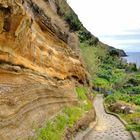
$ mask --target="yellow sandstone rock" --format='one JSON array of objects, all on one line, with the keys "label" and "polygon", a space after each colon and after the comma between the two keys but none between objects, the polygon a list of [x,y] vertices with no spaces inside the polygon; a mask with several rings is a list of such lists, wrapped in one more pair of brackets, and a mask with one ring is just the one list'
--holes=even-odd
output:
[{"label": "yellow sandstone rock", "polygon": [[47,120],[53,117],[66,105],[69,105],[77,103],[77,98],[75,92],[75,82],[87,83],[87,75],[81,60],[78,45],[79,45],[77,37],[74,33],[70,33],[68,26],[57,14],[57,8],[53,0],[46,1],[44,0],[0,0],[0,140],[6,140],[25,139],[35,134],[35,129],[44,125]]}]

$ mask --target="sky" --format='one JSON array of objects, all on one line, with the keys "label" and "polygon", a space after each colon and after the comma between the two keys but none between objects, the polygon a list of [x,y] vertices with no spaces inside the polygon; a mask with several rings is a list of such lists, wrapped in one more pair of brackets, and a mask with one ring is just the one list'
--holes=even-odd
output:
[{"label": "sky", "polygon": [[83,24],[92,34],[96,36],[103,42],[109,45],[113,46],[117,48],[123,49],[127,52],[140,52],[140,0],[67,0],[69,4],[76,13]]}]

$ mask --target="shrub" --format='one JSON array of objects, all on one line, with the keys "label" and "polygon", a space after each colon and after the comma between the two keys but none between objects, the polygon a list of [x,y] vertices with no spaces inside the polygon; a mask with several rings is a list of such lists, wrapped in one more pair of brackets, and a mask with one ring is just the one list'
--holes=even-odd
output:
[{"label": "shrub", "polygon": [[128,72],[136,72],[137,71],[137,67],[135,63],[129,63],[128,65],[127,63],[126,70]]},{"label": "shrub", "polygon": [[105,87],[109,86],[109,84],[108,80],[101,78],[98,77],[93,80],[93,84],[96,86]]},{"label": "shrub", "polygon": [[79,38],[81,43],[85,42],[90,46],[97,46],[97,45],[99,41],[99,39],[91,34],[88,30],[87,32],[87,29],[83,28],[84,29],[81,29],[78,33]]},{"label": "shrub", "polygon": [[132,102],[137,105],[140,105],[140,96],[132,96],[131,99]]},{"label": "shrub", "polygon": [[106,70],[108,69],[99,69],[98,73],[97,71],[97,76],[100,78],[104,79],[108,81],[110,81],[110,80],[112,76],[112,70],[110,69]]},{"label": "shrub", "polygon": [[57,8],[57,13],[64,18],[64,20],[68,23],[71,30],[74,31],[79,31],[80,30],[82,25],[79,19],[78,18],[78,17],[74,12],[69,6],[65,0],[56,0]]},{"label": "shrub", "polygon": [[113,49],[114,50],[112,50],[109,52],[110,56],[117,56],[118,57],[119,56],[119,52],[118,51]]},{"label": "shrub", "polygon": [[132,87],[132,93],[136,94],[140,94],[140,86],[135,86],[137,87]]},{"label": "shrub", "polygon": [[140,133],[140,124],[130,124],[126,126],[126,127],[128,131],[139,131]]},{"label": "shrub", "polygon": [[70,25],[70,29],[73,31],[77,31],[80,30],[81,26],[81,23],[79,21],[77,16],[73,13],[69,13],[65,14],[64,18],[69,25]]},{"label": "shrub", "polygon": [[110,95],[105,98],[105,102],[109,104],[115,103],[117,101],[114,95]]},{"label": "shrub", "polygon": [[122,100],[126,102],[131,102],[131,97],[129,95],[125,94],[121,94],[121,96],[117,99]]},{"label": "shrub", "polygon": [[135,78],[130,78],[127,83],[130,84],[135,85],[133,86],[138,86],[140,83],[140,81],[134,77]]},{"label": "shrub", "polygon": [[113,103],[114,101],[121,100],[126,102],[133,103],[137,105],[140,105],[140,95],[136,96],[131,96],[127,94],[123,94],[118,92],[114,92],[114,94],[107,96],[105,100],[106,102]]},{"label": "shrub", "polygon": [[81,43],[82,42],[92,39],[90,38],[92,38],[92,34],[88,31],[85,29],[84,29],[80,31],[79,30],[78,35]]}]

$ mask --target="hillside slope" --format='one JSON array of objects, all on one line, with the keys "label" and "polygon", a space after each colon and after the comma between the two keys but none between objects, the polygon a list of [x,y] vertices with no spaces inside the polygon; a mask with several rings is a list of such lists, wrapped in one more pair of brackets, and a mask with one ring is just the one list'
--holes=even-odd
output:
[{"label": "hillside slope", "polygon": [[83,25],[76,14],[73,10],[67,3],[65,0],[56,0],[56,4],[57,4],[59,8],[58,9],[58,14],[64,18],[66,22],[70,25],[70,30],[73,31],[77,32],[79,39],[81,43],[85,42],[90,46],[97,47],[95,46],[100,46],[107,49],[107,51],[109,51],[116,50],[119,54],[121,56],[126,56],[126,54],[123,50],[114,48],[116,46],[110,46],[107,44],[105,44],[99,40],[99,38],[95,36],[83,26]]}]

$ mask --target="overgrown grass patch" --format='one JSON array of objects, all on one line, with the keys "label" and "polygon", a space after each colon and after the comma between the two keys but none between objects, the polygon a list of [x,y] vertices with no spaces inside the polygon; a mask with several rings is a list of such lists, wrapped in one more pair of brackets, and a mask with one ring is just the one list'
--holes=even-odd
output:
[{"label": "overgrown grass patch", "polygon": [[98,64],[99,64],[97,56],[96,58],[96,53],[95,49],[94,49],[86,44],[82,43],[81,46],[81,50],[84,61],[87,68],[92,77],[94,77],[94,75],[95,75],[98,68]]},{"label": "overgrown grass patch", "polygon": [[81,108],[85,111],[87,111],[91,110],[93,106],[91,101],[87,98],[86,94],[87,92],[87,88],[85,87],[77,87],[76,90],[78,98],[79,98],[80,104],[79,104]]},{"label": "overgrown grass patch", "polygon": [[72,127],[75,122],[81,117],[84,112],[81,108],[77,107],[66,107],[64,110],[64,112],[66,115],[68,119],[68,127]]},{"label": "overgrown grass patch", "polygon": [[60,114],[55,117],[56,118],[47,122],[45,127],[40,129],[38,133],[37,140],[62,140],[64,136],[65,130],[68,128],[73,127],[73,126],[85,112],[91,110],[92,108],[92,104],[90,100],[89,101],[86,95],[87,89],[86,87],[77,87],[76,89],[77,95],[79,99],[79,104],[77,106],[73,106],[65,107]]},{"label": "overgrown grass patch", "polygon": [[77,95],[80,100],[87,100],[86,91],[87,93],[87,88],[85,87],[77,87],[76,90]]},{"label": "overgrown grass patch", "polygon": [[64,135],[64,131],[65,133],[66,128],[71,127],[72,127],[77,120],[82,116],[83,112],[83,110],[81,108],[73,106],[69,107],[65,107],[62,112],[62,113],[58,115],[55,119],[47,122],[45,127],[40,129],[39,134],[37,138],[39,140],[62,140],[62,139]]},{"label": "overgrown grass patch", "polygon": [[126,129],[129,131],[136,131],[140,132],[140,124],[130,124],[126,126]]},{"label": "overgrown grass patch", "polygon": [[126,126],[126,128],[129,132],[130,131],[135,131],[140,132],[140,112],[136,112],[132,114],[126,114],[128,115],[122,114],[119,115],[129,124]]},{"label": "overgrown grass patch", "polygon": [[126,114],[128,115],[122,114],[120,114],[121,117],[130,124],[133,123],[134,124],[139,123],[140,125],[140,112],[138,112],[136,111],[135,113],[131,114]]}]

